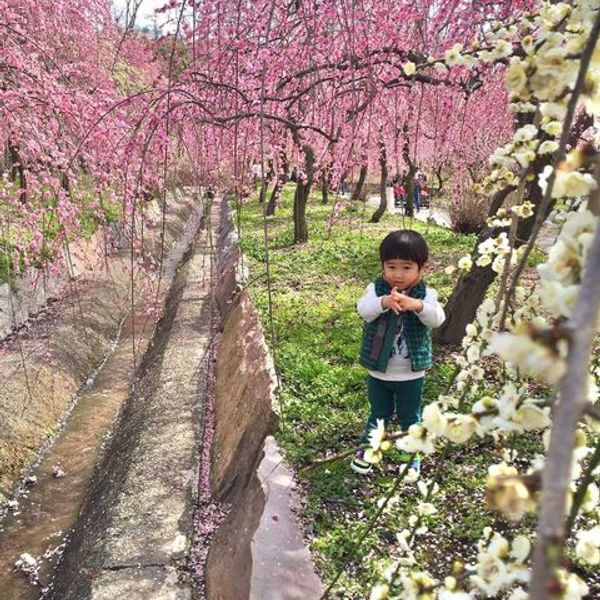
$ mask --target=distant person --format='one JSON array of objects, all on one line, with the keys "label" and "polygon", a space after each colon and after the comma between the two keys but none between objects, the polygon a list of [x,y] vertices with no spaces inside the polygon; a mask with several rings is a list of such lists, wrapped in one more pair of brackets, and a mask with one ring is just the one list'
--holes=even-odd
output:
[{"label": "distant person", "polygon": [[413,184],[413,201],[416,211],[419,212],[421,204],[421,185],[420,180],[415,177]]},{"label": "distant person", "polygon": [[395,184],[393,189],[394,197],[394,206],[397,208],[402,207],[404,204],[406,191],[402,181],[399,177]]},{"label": "distant person", "polygon": [[420,206],[422,207],[429,208],[430,206],[431,191],[427,184],[425,177],[420,186]]},{"label": "distant person", "polygon": [[[426,285],[422,278],[428,259],[428,246],[421,234],[412,230],[397,230],[387,235],[380,244],[379,251],[383,274],[368,286],[364,294],[357,302],[358,313],[364,320],[363,337],[360,353],[360,364],[368,369],[367,388],[370,412],[361,441],[366,444],[371,430],[377,427],[377,420],[383,420],[386,425],[395,411],[403,431],[420,421],[425,370],[432,365],[431,329],[438,327],[445,321],[445,314],[437,299],[437,292]],[[363,451],[358,451],[351,464],[352,469],[361,474],[367,474],[372,468]],[[416,471],[420,472],[420,461],[416,457],[409,466]],[[411,455],[404,455],[403,459],[408,460]]]}]

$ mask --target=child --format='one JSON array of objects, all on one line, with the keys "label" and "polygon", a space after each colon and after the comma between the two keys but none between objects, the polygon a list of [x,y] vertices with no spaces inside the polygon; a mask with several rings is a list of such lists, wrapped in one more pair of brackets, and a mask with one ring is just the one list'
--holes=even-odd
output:
[{"label": "child", "polygon": [[[379,250],[384,275],[368,286],[365,293],[356,304],[358,312],[365,322],[359,362],[368,369],[367,388],[370,405],[370,413],[361,442],[367,442],[369,432],[376,427],[378,419],[383,419],[386,425],[395,410],[403,431],[420,420],[421,406],[425,369],[431,366],[432,359],[431,338],[431,329],[439,326],[445,321],[445,314],[437,299],[437,291],[427,287],[422,277],[428,258],[428,245],[418,232],[411,230],[397,230],[387,235],[381,243]],[[365,475],[371,470],[372,465],[364,460],[364,453],[359,451],[352,462],[352,470]],[[419,473],[420,465],[416,458],[410,465]]]}]

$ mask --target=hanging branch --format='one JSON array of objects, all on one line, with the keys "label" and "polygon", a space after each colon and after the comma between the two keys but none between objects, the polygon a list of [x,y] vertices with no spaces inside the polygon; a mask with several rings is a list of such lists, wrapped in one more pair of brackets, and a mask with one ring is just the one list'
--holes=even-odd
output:
[{"label": "hanging branch", "polygon": [[573,314],[566,327],[571,334],[566,373],[561,382],[559,392],[560,401],[556,405],[550,443],[542,480],[542,492],[536,542],[534,552],[531,590],[531,600],[547,600],[555,572],[559,565],[565,540],[565,522],[560,516],[564,515],[570,481],[575,434],[588,402],[588,383],[589,367],[600,306],[600,226],[597,227],[587,261],[587,266]]}]

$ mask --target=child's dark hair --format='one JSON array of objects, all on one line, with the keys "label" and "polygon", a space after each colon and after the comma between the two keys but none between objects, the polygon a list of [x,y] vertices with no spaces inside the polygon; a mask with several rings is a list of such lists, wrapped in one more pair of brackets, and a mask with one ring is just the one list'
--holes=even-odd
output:
[{"label": "child's dark hair", "polygon": [[391,232],[382,241],[379,248],[381,263],[396,259],[414,261],[420,268],[428,261],[428,247],[426,241],[418,231],[404,229]]}]

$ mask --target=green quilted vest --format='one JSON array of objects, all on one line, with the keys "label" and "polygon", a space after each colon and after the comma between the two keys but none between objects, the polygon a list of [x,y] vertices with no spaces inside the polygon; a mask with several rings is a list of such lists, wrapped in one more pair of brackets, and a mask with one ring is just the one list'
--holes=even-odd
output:
[{"label": "green quilted vest", "polygon": [[[407,312],[397,315],[389,309],[372,322],[364,324],[362,345],[360,351],[360,364],[370,370],[385,372],[391,353],[393,343],[398,327],[398,320],[402,318],[403,335],[406,341],[411,363],[412,371],[420,371],[432,366],[432,348],[430,328],[423,324],[414,312]],[[382,278],[378,278],[374,283],[377,296],[389,295],[392,287]],[[421,281],[408,292],[409,297],[423,300],[426,294],[426,284]]]}]

